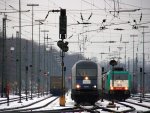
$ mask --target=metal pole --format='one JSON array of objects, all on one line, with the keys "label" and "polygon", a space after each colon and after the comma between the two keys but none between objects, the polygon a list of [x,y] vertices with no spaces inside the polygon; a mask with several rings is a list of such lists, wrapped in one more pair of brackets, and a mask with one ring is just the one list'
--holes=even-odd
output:
[{"label": "metal pole", "polygon": [[142,68],[140,68],[140,103],[142,103],[142,79],[141,81],[142,77]]},{"label": "metal pole", "polygon": [[64,96],[64,53],[65,52],[61,51],[62,63],[62,96]]},{"label": "metal pole", "polygon": [[44,96],[45,87],[44,83],[45,79],[45,31],[44,34],[44,69],[43,82],[43,92],[42,92]]},{"label": "metal pole", "polygon": [[134,74],[134,36],[133,38],[133,76]]},{"label": "metal pole", "polygon": [[34,67],[34,51],[33,38],[33,17],[34,19],[33,15],[34,17],[33,10],[33,6],[39,6],[39,4],[27,4],[27,6],[32,6],[32,64],[31,77],[31,100],[33,97],[32,98],[33,88],[33,81]]},{"label": "metal pole", "polygon": [[126,69],[126,44],[130,42],[121,42],[125,44],[125,71]]},{"label": "metal pole", "polygon": [[40,88],[40,74],[41,70],[40,67],[41,69],[40,65],[42,65],[40,63],[41,59],[40,61],[41,57],[40,48],[40,24],[44,24],[41,22],[45,20],[34,20],[39,22],[39,53],[38,57],[39,55],[38,59],[39,57],[38,62],[38,96],[39,98]]},{"label": "metal pole", "polygon": [[65,79],[66,71],[66,67],[64,65],[64,94],[65,96],[66,88],[66,77]]},{"label": "metal pole", "polygon": [[[7,95],[7,83],[8,85],[7,81],[8,83],[7,79],[7,75],[8,77],[7,72],[7,63],[6,65],[7,61],[7,44],[6,40],[7,42],[6,37],[6,24],[7,16],[5,15],[4,19],[4,23],[3,26],[4,24],[3,28],[4,32],[3,30],[4,35],[3,33],[4,37],[4,45],[5,43],[4,52],[5,50],[4,58],[5,56],[4,61],[5,59],[4,64],[4,74],[5,72],[4,76],[5,74],[4,79],[4,88],[6,89],[3,90],[6,95],[7,99],[8,100],[9,95]],[[6,102],[8,103],[9,101]]]},{"label": "metal pole", "polygon": [[[48,94],[48,85],[47,87],[48,79],[48,69],[47,65],[48,61],[46,60],[47,64],[46,62],[46,67],[45,71],[46,75],[45,74],[46,82],[46,94]],[[45,45],[46,53],[46,58],[47,60],[47,47]],[[48,42],[48,34],[47,36],[47,44]]]},{"label": "metal pole", "polygon": [[41,60],[40,53],[41,55],[40,50],[40,20],[39,23],[39,56],[38,65],[39,63],[38,67],[39,65],[38,72],[38,98],[39,96],[40,90],[39,92],[40,88],[40,71],[41,73],[40,68],[40,58]]},{"label": "metal pole", "polygon": [[45,45],[45,31],[44,33],[44,70],[43,83],[43,94],[44,96],[45,88],[44,82],[45,80],[45,48],[46,50]]},{"label": "metal pole", "polygon": [[104,67],[102,67],[102,79],[101,77],[102,83],[102,93],[101,102],[103,102],[104,94]]},{"label": "metal pole", "polygon": [[[136,65],[135,65],[135,73],[138,76],[138,53],[136,53]],[[137,76],[135,81],[136,81],[136,84],[138,83],[138,77]],[[135,89],[135,93],[137,93],[137,87],[135,87],[136,89]],[[140,80],[141,81],[141,79]],[[136,85],[137,86],[137,85]]]},{"label": "metal pole", "polygon": [[[61,52],[62,63],[61,64],[62,68],[61,72],[62,70],[62,93],[60,99],[60,106],[65,106],[65,90],[64,77],[64,54],[65,54],[62,49]],[[63,39],[62,40],[63,42]]]},{"label": "metal pole", "polygon": [[[48,66],[48,57],[49,47],[46,53],[47,53],[47,96],[48,94],[48,86],[49,76],[49,72],[48,69],[49,71]],[[50,38],[48,38],[48,33],[47,35],[47,39],[46,37],[47,41],[47,48],[48,46],[48,39],[52,39]]]},{"label": "metal pole", "polygon": [[[112,86],[114,89],[114,65],[112,65]],[[113,95],[112,103],[114,106],[114,93]]]},{"label": "metal pole", "polygon": [[[52,70],[53,70],[52,61],[53,61],[52,58],[53,49],[51,45],[50,54],[50,67],[51,71],[50,69],[50,75],[48,76],[52,76],[53,75]],[[60,72],[61,72],[61,71],[60,70]]]},{"label": "metal pole", "polygon": [[28,96],[27,98],[28,92],[28,40],[26,40],[26,56],[25,60],[26,64],[25,68],[26,72],[26,77],[25,84],[26,82],[25,86],[26,100],[27,102],[28,100]]},{"label": "metal pole", "polygon": [[145,60],[144,47],[144,26],[143,29],[143,72],[142,70],[143,80],[142,78],[143,82],[143,86],[142,84],[143,88],[142,92],[142,96],[144,99],[145,86],[145,74],[144,76],[145,68]]},{"label": "metal pole", "polygon": [[135,37],[139,36],[137,35],[130,35],[130,37],[133,37],[133,73],[132,71],[133,75],[133,92],[134,94],[135,86],[135,79],[134,81],[135,77],[134,67],[135,69],[134,64],[134,41],[135,43],[134,38]]},{"label": "metal pole", "polygon": [[19,62],[18,58],[19,60],[18,55],[18,42],[19,36],[19,32],[17,30],[16,35],[16,84],[15,82],[16,88],[16,95],[18,92],[18,60]]},{"label": "metal pole", "polygon": [[125,44],[125,71],[126,69],[126,42]]},{"label": "metal pole", "polygon": [[[48,72],[49,74],[48,69],[48,50],[46,51],[47,59],[47,96],[48,94]],[[48,33],[47,36],[47,48],[48,46],[48,41],[49,37],[48,39]]]},{"label": "metal pole", "polygon": [[46,40],[45,33],[50,31],[47,30],[43,30],[40,32],[44,32],[44,71],[43,82],[43,92],[42,92],[44,96],[45,85],[44,84],[45,79],[44,81],[45,77],[44,79],[46,71],[45,70],[46,70],[45,67],[45,48],[46,50],[45,45],[45,38]]},{"label": "metal pole", "polygon": [[3,73],[2,77],[3,75],[2,80],[2,85],[3,83],[2,88],[2,98],[4,93],[5,93],[7,100],[7,106],[9,106],[9,84],[7,78],[8,80],[7,69],[7,63],[6,65],[7,58],[6,60],[7,56],[7,52],[6,37],[6,23],[7,17],[8,16],[4,15],[3,22],[3,59],[2,57],[3,62],[2,65],[3,63],[2,70],[2,75]]},{"label": "metal pole", "polygon": [[6,75],[6,20],[7,18],[5,14],[5,17],[3,19],[3,37],[2,35],[3,39],[2,45],[3,43],[2,48],[3,48],[2,51],[2,82],[1,93],[1,97],[5,96],[4,95],[4,86],[5,88],[4,81],[6,79],[4,79]]},{"label": "metal pole", "polygon": [[20,81],[22,80],[21,75],[21,0],[19,0],[19,103],[21,103],[21,91],[22,87],[21,86],[22,82]]},{"label": "metal pole", "polygon": [[130,73],[130,57],[128,57],[128,70]]},{"label": "metal pole", "polygon": [[34,61],[33,52],[34,54],[33,49],[34,51],[33,46],[33,5],[32,7],[32,64],[31,77],[31,100],[32,98],[33,88],[32,84],[33,86],[33,77],[34,71],[33,66],[34,68],[33,64],[34,66],[33,62],[34,64],[33,59]]},{"label": "metal pole", "polygon": [[148,28],[148,26],[140,26],[138,27],[143,28],[143,33],[142,31],[143,37],[143,69],[142,74],[143,80],[142,78],[143,82],[141,83],[143,83],[142,88],[143,86],[142,95],[143,99],[144,98],[145,88],[145,59],[144,46],[144,28]]},{"label": "metal pole", "polygon": [[121,57],[120,56],[120,52],[122,49],[122,47],[117,47],[119,51],[119,56],[118,61],[120,66],[120,61]]}]

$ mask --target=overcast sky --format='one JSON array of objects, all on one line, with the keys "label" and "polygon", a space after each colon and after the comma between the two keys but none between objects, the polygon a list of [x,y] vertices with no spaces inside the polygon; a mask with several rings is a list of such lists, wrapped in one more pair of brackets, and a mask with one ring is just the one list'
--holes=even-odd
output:
[{"label": "overcast sky", "polygon": [[[108,54],[102,55],[102,58],[100,53],[110,53],[114,56],[118,56],[119,50],[120,50],[120,56],[122,57],[122,61],[124,61],[125,50],[125,46],[124,41],[130,42],[126,45],[127,55],[131,60],[133,56],[133,38],[131,35],[138,35],[135,39],[134,47],[135,54],[138,53],[139,57],[142,57],[142,41],[143,37],[141,28],[137,29],[133,29],[133,26],[149,26],[149,28],[145,28],[145,32],[150,32],[150,8],[149,3],[150,5],[150,0],[21,0],[21,9],[24,11],[31,10],[31,7],[26,5],[32,3],[40,5],[34,7],[34,20],[41,19],[45,19],[46,15],[47,15],[49,10],[58,9],[62,8],[67,10],[67,37],[66,41],[69,41],[69,49],[68,53],[80,52],[84,53],[87,58],[96,57],[100,60],[108,60]],[[57,49],[60,49],[56,45],[55,41],[59,41],[59,17],[60,13],[56,13],[50,12],[47,19],[44,21],[44,25],[41,25],[41,30],[49,30],[48,35],[50,37],[52,42]],[[18,13],[7,13],[7,18],[9,19],[7,22],[7,36],[12,37],[12,33],[15,37],[15,35],[18,30],[19,21]],[[8,12],[17,11],[19,8],[19,0],[0,0],[0,12]],[[22,12],[22,26],[27,25],[31,25],[32,15],[31,17],[31,12]],[[150,45],[150,33],[146,33],[145,34],[145,47],[146,57],[145,55],[146,60],[149,60],[149,56],[150,48],[149,43]],[[26,27],[22,27],[22,38],[26,39],[31,40],[31,26]],[[38,25],[34,25],[34,41],[38,42]],[[0,26],[2,30],[2,19],[4,14],[0,13]],[[116,41],[116,43],[104,43],[109,41]],[[41,31],[41,40],[43,41],[43,34]],[[86,23],[91,23],[89,24],[77,24],[80,23]],[[123,49],[117,49],[119,46]],[[38,24],[38,23],[34,21],[34,24]],[[121,30],[114,30],[116,29],[123,29]],[[100,43],[94,43],[98,41]]]}]

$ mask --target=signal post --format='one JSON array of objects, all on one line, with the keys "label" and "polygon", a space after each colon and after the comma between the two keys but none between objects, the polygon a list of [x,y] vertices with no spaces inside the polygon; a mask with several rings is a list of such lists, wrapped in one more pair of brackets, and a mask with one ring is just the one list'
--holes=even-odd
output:
[{"label": "signal post", "polygon": [[61,54],[60,56],[62,60],[61,67],[62,65],[62,92],[60,98],[60,106],[65,106],[65,84],[64,69],[64,61],[65,51],[66,53],[69,49],[68,46],[68,42],[63,40],[66,39],[67,24],[67,22],[66,9],[61,9],[60,11],[59,26],[59,39],[60,39],[57,43],[58,46],[61,50]]}]

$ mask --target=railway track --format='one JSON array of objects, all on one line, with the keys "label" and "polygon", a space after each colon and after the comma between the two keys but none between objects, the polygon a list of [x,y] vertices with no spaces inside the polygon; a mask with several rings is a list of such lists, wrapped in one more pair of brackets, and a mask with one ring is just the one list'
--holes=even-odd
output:
[{"label": "railway track", "polygon": [[124,113],[135,111],[135,108],[129,105],[128,105],[121,103],[117,103],[119,104],[128,108],[129,109],[124,110],[120,110],[122,111],[116,109],[116,110],[109,108],[108,108],[105,106],[101,106],[101,105],[97,103],[98,104],[96,104],[93,106],[85,106],[79,105],[72,108],[61,109],[57,110],[50,110],[49,113],[54,113],[67,112],[71,112],[72,113],[77,112],[81,112],[96,113],[101,113],[101,111],[105,111],[109,112],[113,113],[111,112],[116,113],[121,113],[119,112]]},{"label": "railway track", "polygon": [[[13,113],[22,112],[26,112],[31,113],[29,112],[42,113],[53,113],[68,112],[84,112],[97,113],[101,113],[99,112],[104,111],[111,112],[120,113],[120,110],[116,110],[109,108],[106,107],[99,104],[98,103],[93,106],[85,106],[81,105],[75,106],[68,108],[57,109],[51,110],[41,110],[44,108],[53,103],[51,102],[54,102],[53,104],[54,104],[56,103],[54,101],[59,98],[57,97],[51,97],[47,98],[48,99],[52,99],[50,101],[46,103],[45,100],[42,100],[38,102],[34,103],[31,105],[20,107],[15,108],[7,109],[0,110],[0,112],[5,112],[9,113],[9,112]],[[131,106],[123,104],[121,105],[124,106],[128,107],[129,108],[123,111],[125,112],[130,111],[134,111],[135,109]],[[37,104],[40,104],[40,106],[35,105]],[[44,103],[46,104],[43,104]]]},{"label": "railway track", "polygon": [[[146,98],[148,97],[144,98],[141,98],[143,102],[149,102],[150,104],[150,98]],[[135,100],[136,100],[140,102],[140,97],[131,97],[128,99]]]},{"label": "railway track", "polygon": [[[140,103],[139,101],[139,103],[137,102],[125,101],[125,102],[129,103],[140,106],[150,109],[150,106],[145,105]],[[146,101],[145,100],[145,102],[146,102]]]},{"label": "railway track", "polygon": [[13,111],[21,111],[26,110],[27,107],[34,105],[45,100],[49,98],[51,98],[51,96],[49,96],[45,98],[35,102],[25,105],[17,107],[10,108],[0,109],[0,112],[5,112],[8,111],[6,112]]},{"label": "railway track", "polygon": [[[48,98],[47,98],[39,102],[37,102],[29,106],[26,106],[22,108],[13,110],[13,111],[18,112],[26,112],[24,111],[29,112],[34,112],[32,111],[38,112],[35,110],[38,110],[45,107],[49,105],[57,99],[59,98],[57,97],[50,97]],[[51,98],[51,100],[47,103],[44,101],[48,99]],[[36,105],[37,103],[39,105],[41,102],[41,105],[39,106]],[[43,103],[44,103],[44,104],[43,105]]]},{"label": "railway track", "polygon": [[[64,113],[68,112],[69,113],[79,112],[98,113],[104,113],[102,112],[113,113],[111,112],[116,113],[149,113],[150,111],[150,107],[148,106],[142,105],[138,103],[130,102],[127,101],[123,102],[115,101],[116,108],[109,108],[105,105],[103,104],[106,103],[110,103],[106,100],[104,100],[104,103],[102,102],[100,101],[96,102],[94,106],[90,106],[82,105],[74,106],[74,102],[72,105],[73,106],[60,107],[58,103],[58,98],[60,97],[55,97],[51,96],[39,101],[25,106],[19,107],[8,109],[6,109],[0,110],[0,112],[11,113],[25,112],[32,113]],[[144,108],[146,110],[140,110]],[[48,101],[46,100],[49,99]],[[137,109],[138,108],[140,109]]]},{"label": "railway track", "polygon": [[[17,98],[11,98],[9,99],[9,103],[17,101],[19,101],[19,97],[15,97]],[[8,103],[8,100],[6,99],[4,99],[0,101],[0,105]],[[22,96],[21,99],[26,99],[26,96]],[[35,95],[33,95],[33,98],[37,96]],[[30,98],[30,96],[27,97]]]},{"label": "railway track", "polygon": [[126,102],[119,102],[121,103],[132,106],[137,109],[134,110],[138,113],[150,113],[150,106],[147,106],[142,104],[129,101],[124,101]]}]

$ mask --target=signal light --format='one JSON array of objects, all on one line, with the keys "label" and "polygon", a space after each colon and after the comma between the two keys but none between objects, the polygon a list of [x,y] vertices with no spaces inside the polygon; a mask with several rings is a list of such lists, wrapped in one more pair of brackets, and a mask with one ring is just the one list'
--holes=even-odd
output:
[{"label": "signal light", "polygon": [[[59,25],[59,34],[64,35],[66,34],[67,30],[67,22],[66,9],[61,9],[60,12]],[[61,39],[65,39],[65,37],[61,37]]]},{"label": "signal light", "polygon": [[63,48],[63,52],[67,52],[69,50],[68,46],[68,42],[66,41],[64,44]]},{"label": "signal light", "polygon": [[57,43],[58,47],[64,52],[67,52],[69,50],[68,46],[68,42],[66,42],[68,41],[64,42],[61,40],[60,39]]}]

